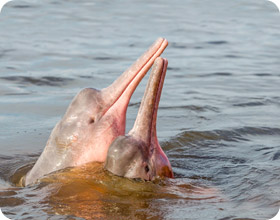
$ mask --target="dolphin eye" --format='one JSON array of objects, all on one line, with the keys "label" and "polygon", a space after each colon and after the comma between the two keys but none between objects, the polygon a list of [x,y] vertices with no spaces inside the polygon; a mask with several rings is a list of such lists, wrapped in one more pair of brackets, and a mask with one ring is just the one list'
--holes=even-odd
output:
[{"label": "dolphin eye", "polygon": [[89,120],[89,124],[93,124],[95,121],[95,120],[92,116]]},{"label": "dolphin eye", "polygon": [[148,165],[146,165],[145,168],[146,173],[150,172],[148,171],[150,170]]}]

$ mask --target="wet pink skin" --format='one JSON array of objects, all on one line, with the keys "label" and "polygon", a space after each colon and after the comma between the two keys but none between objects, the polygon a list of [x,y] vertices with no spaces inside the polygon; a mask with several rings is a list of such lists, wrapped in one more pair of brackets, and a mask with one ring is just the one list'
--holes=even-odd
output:
[{"label": "wet pink skin", "polygon": [[138,140],[144,141],[146,143],[146,147],[149,153],[148,159],[150,166],[150,172],[146,180],[152,180],[156,177],[164,177],[175,178],[172,170],[171,165],[166,155],[162,149],[158,141],[156,128],[157,116],[158,109],[163,86],[167,68],[168,63],[167,59],[159,57],[155,61],[151,76],[150,77],[143,99],[142,99],[138,114],[134,125],[128,135],[133,137]]},{"label": "wet pink skin", "polygon": [[150,181],[158,177],[162,178],[163,177],[174,178],[174,177],[170,162],[158,142],[156,128],[157,114],[159,103],[167,68],[168,60],[160,57],[155,60],[150,76],[136,119],[134,126],[127,135],[118,137],[114,141],[109,148],[104,168],[116,175],[131,178],[138,179],[138,178]]},{"label": "wet pink skin", "polygon": [[125,134],[126,112],[129,101],[133,93],[140,82],[152,65],[155,60],[164,50],[168,44],[167,39],[159,38],[141,57],[116,80],[108,87],[101,90],[87,88],[78,93],[69,106],[64,116],[57,124],[52,131],[44,150],[31,170],[27,174],[25,178],[25,185],[32,184],[45,175],[58,170],[68,167],[79,166],[89,162],[97,161],[98,162],[104,162],[106,158],[108,149],[111,143],[119,136]]}]

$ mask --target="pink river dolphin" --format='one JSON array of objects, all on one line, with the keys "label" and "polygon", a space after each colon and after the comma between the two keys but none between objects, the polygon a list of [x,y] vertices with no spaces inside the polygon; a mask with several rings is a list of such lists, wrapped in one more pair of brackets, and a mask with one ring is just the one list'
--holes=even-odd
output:
[{"label": "pink river dolphin", "polygon": [[[80,166],[90,162],[105,162],[107,155],[108,149],[114,140],[119,136],[125,135],[126,113],[129,101],[137,86],[153,64],[157,57],[159,57],[168,44],[167,39],[159,38],[139,59],[108,87],[101,90],[90,88],[84,89],[75,96],[62,119],[56,125],[52,131],[44,149],[42,153],[31,170],[28,172],[23,180],[23,185],[30,185],[49,173],[68,167]],[[159,163],[162,169],[167,169],[169,173],[169,177],[173,175],[166,160],[167,157],[162,153],[156,138],[151,138],[149,136],[155,137],[155,127],[153,124],[152,129],[148,126],[150,130],[148,135],[143,133],[143,136],[151,140],[142,139],[145,141],[152,142],[154,147],[155,155],[161,155],[160,161],[152,163]],[[145,130],[146,125],[140,125],[143,118],[138,116],[136,120],[136,124],[130,133],[136,136]],[[153,76],[155,71],[159,75],[165,74],[167,62],[166,60],[160,60],[152,74]],[[149,123],[155,124],[156,111],[147,115]],[[153,109],[157,109],[161,89],[156,92],[158,94]],[[168,168],[162,167],[162,163],[167,163]],[[144,108],[141,103],[140,111]],[[161,171],[153,170],[153,172],[163,172]],[[161,75],[156,77],[162,78]],[[156,70],[164,68],[164,70]]]}]

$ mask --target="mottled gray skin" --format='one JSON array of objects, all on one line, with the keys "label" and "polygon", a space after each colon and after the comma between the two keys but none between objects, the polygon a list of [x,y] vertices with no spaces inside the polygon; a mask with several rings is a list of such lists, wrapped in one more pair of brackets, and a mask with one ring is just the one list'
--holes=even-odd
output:
[{"label": "mottled gray skin", "polygon": [[105,168],[116,175],[125,177],[130,178],[139,178],[147,180],[151,180],[153,175],[151,171],[152,166],[149,161],[149,150],[145,143],[140,140],[137,140],[131,136],[118,136],[115,140],[111,145],[108,151],[107,159],[105,163]]},{"label": "mottled gray skin", "polygon": [[157,112],[167,67],[167,59],[157,58],[154,64],[139,110],[134,126],[130,132],[127,135],[116,138],[109,148],[104,168],[116,175],[129,178],[140,179],[151,181],[158,177],[167,177],[172,178],[174,177],[170,163],[167,157],[161,148],[158,141],[156,133],[156,124]]},{"label": "mottled gray skin", "polygon": [[51,133],[44,150],[32,169],[27,174],[23,184],[28,185],[33,183],[44,176],[52,172],[68,167],[79,166],[93,161],[104,162],[106,158],[108,149],[110,145],[117,136],[124,135],[125,131],[126,112],[129,101],[133,93],[141,80],[145,75],[152,65],[155,59],[161,54],[168,44],[165,39],[159,38],[138,60],[115,81],[107,88],[99,90],[88,88],[81,91],[72,101],[63,117],[57,124]]}]

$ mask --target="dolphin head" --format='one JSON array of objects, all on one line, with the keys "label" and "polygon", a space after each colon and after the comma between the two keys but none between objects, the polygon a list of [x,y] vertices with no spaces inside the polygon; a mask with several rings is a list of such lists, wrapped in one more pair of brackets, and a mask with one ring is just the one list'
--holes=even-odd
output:
[{"label": "dolphin head", "polygon": [[139,110],[135,123],[131,131],[127,135],[116,138],[109,148],[104,168],[118,176],[123,176],[129,178],[139,178],[145,180],[153,180],[157,177],[168,177],[172,178],[174,177],[170,163],[167,157],[160,146],[157,138],[156,129],[156,122],[158,106],[166,72],[167,66],[167,60],[162,58],[157,58],[153,67]]},{"label": "dolphin head", "polygon": [[68,167],[81,165],[86,163],[95,161],[100,162],[104,162],[106,158],[108,149],[110,145],[116,137],[125,134],[126,111],[130,98],[141,80],[150,68],[155,60],[164,50],[168,44],[167,39],[159,38],[139,59],[108,87],[101,90],[89,88],[84,89],[77,94],[69,106],[63,118],[58,123],[53,130],[49,138],[44,150],[32,169],[27,175],[25,184],[29,184],[35,181],[39,178],[51,172]]}]

